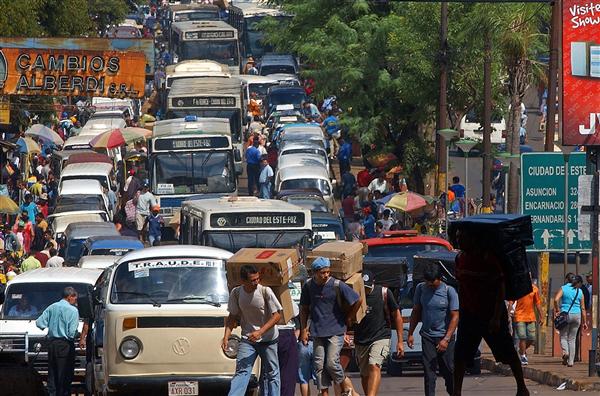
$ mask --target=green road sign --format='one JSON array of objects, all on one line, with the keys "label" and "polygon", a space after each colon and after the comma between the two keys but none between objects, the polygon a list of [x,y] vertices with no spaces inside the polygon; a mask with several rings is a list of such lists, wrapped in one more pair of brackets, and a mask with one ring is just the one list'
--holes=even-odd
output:
[{"label": "green road sign", "polygon": [[[528,248],[533,251],[563,251],[566,238],[569,251],[580,252],[591,251],[591,242],[578,240],[578,176],[586,174],[586,153],[573,153],[569,156],[568,171],[568,196],[565,198],[565,162],[563,153],[524,153],[521,157],[521,209],[523,214],[531,215],[533,229],[534,245]],[[564,214],[565,204],[568,209],[568,231],[565,239],[564,233]]]}]

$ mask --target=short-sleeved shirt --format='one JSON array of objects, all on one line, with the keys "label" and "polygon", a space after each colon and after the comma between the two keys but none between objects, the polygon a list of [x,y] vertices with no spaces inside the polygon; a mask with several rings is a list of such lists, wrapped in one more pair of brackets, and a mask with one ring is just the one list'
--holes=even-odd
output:
[{"label": "short-sleeved shirt", "polygon": [[[581,291],[577,288],[573,288],[570,284],[566,284],[561,287],[563,294],[561,301],[561,307],[560,305],[561,312],[568,312],[571,314],[581,314],[581,300],[583,295]],[[575,301],[569,312],[569,308],[574,299]]]},{"label": "short-sleeved shirt", "polygon": [[259,176],[259,183],[266,183],[271,178],[274,176],[273,170],[269,165],[265,165],[262,169]]},{"label": "short-sleeved shirt", "polygon": [[[300,305],[309,306],[310,310],[311,327],[310,332],[313,337],[329,337],[339,335],[343,335],[346,331],[346,316],[342,309],[338,304],[334,278],[330,277],[326,283],[322,285],[318,285],[314,278],[308,281],[303,285],[300,300]],[[348,305],[352,305],[358,301],[360,297],[355,291],[343,282],[339,280],[338,284],[341,300],[346,302]]]},{"label": "short-sleeved shirt", "polygon": [[246,160],[247,164],[252,165],[257,165],[260,163],[261,155],[260,151],[257,147],[251,146],[246,150]]},{"label": "short-sleeved shirt", "polygon": [[451,318],[450,311],[458,311],[459,307],[459,302],[458,295],[455,289],[442,282],[436,289],[429,287],[424,282],[417,285],[413,301],[417,304],[421,304],[421,316],[422,326],[420,332],[421,336],[427,336],[433,338],[445,337]]},{"label": "short-sleeved shirt", "polygon": [[[232,315],[240,317],[242,335],[246,336],[258,330],[269,320],[273,313],[281,311],[282,307],[272,290],[268,287],[259,284],[255,291],[249,293],[244,290],[243,286],[239,286],[237,291],[233,290],[230,294],[228,305],[228,310]],[[272,341],[278,338],[278,331],[275,325],[274,327],[265,332],[259,342],[267,342]]]},{"label": "short-sleeved shirt", "polygon": [[157,204],[157,201],[153,194],[148,191],[148,192],[140,195],[136,206],[136,210],[138,214],[145,215],[149,215],[151,207]]},{"label": "short-sleeved shirt", "polygon": [[[381,286],[375,286],[370,293],[366,294],[366,301],[367,309],[365,317],[359,323],[354,326],[354,342],[359,345],[368,345],[376,341],[391,338],[391,322],[393,313],[400,308],[392,295],[394,294],[389,290],[385,293],[386,297],[386,301],[388,308],[387,313],[384,307],[384,294]],[[385,318],[388,313],[389,317]]]},{"label": "short-sleeved shirt", "polygon": [[332,115],[329,116],[323,120],[323,125],[326,131],[329,135],[334,135],[332,134],[336,133],[339,128],[338,125],[338,121],[337,117],[336,117]]},{"label": "short-sleeved shirt", "polygon": [[533,285],[532,284],[533,290],[532,292],[516,301],[514,317],[514,322],[535,322],[536,320],[534,307],[537,306],[539,307],[541,303],[537,286]]},{"label": "short-sleeved shirt", "polygon": [[451,186],[450,185],[450,190],[454,192],[456,198],[464,198],[465,194],[465,190],[466,190],[464,186],[460,184],[455,184]]}]

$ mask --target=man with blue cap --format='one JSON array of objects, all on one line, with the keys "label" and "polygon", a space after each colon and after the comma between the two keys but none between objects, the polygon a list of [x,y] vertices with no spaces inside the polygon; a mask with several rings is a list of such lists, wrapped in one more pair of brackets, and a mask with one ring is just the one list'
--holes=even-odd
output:
[{"label": "man with blue cap", "polygon": [[309,330],[307,326],[309,317],[311,321],[310,334],[313,340],[314,350],[314,364],[317,382],[317,388],[321,395],[327,396],[329,386],[336,384],[340,386],[342,391],[342,396],[352,395],[352,383],[345,375],[340,362],[340,353],[344,343],[344,335],[353,318],[361,305],[360,296],[351,288],[343,282],[331,277],[330,260],[324,257],[317,257],[312,264],[313,277],[306,282],[302,289],[300,301],[300,315],[301,327],[300,340],[307,346],[309,338]]}]

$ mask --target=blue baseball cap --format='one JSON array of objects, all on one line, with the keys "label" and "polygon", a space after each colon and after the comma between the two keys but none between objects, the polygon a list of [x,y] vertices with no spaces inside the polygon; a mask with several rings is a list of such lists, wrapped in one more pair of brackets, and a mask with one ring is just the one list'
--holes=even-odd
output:
[{"label": "blue baseball cap", "polygon": [[315,271],[321,270],[321,269],[330,267],[330,261],[328,258],[322,257],[318,257],[313,261],[312,266],[312,270]]}]

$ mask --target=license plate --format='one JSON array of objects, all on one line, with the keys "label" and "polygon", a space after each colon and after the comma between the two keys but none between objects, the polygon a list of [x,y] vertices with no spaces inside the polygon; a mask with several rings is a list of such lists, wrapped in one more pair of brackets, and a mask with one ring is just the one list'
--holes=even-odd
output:
[{"label": "license plate", "polygon": [[198,381],[170,381],[168,384],[168,396],[183,396],[181,395],[190,396],[196,396],[199,394],[198,389]]}]

